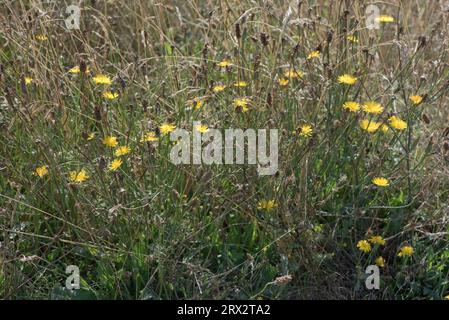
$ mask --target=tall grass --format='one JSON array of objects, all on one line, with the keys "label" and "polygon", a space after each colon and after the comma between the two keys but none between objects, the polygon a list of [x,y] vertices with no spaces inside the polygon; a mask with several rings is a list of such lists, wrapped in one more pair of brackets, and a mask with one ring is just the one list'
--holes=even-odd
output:
[{"label": "tall grass", "polygon": [[[26,0],[0,0],[0,56],[0,293],[4,299],[103,299],[222,299],[226,298],[279,299],[309,298],[370,299],[441,299],[449,294],[448,197],[449,184],[448,43],[448,13],[438,1],[384,1],[377,4],[382,14],[394,17],[394,22],[380,23],[379,30],[366,29],[365,5],[360,1],[83,1],[80,30],[67,30],[64,23],[65,4]],[[195,119],[212,128],[275,128],[280,130],[279,171],[273,176],[259,176],[255,165],[173,165],[168,158],[173,144],[160,128],[165,122],[191,130]],[[120,146],[130,146],[131,152],[120,157],[122,164],[116,171],[109,170],[117,149],[101,143],[106,136],[116,137]],[[365,267],[375,264],[381,265],[381,290],[365,289]],[[81,290],[64,290],[66,265],[78,265],[81,275]],[[342,107],[347,102],[378,102],[384,109],[378,114],[367,113],[361,106],[354,113]],[[113,81],[110,85],[95,84],[94,75],[105,74]],[[248,98],[248,112],[234,106],[234,98]],[[358,79],[352,86],[337,80],[345,73]],[[370,133],[361,126],[362,120],[379,127]],[[84,181],[72,181],[82,169],[90,176]],[[387,178],[388,187],[374,185],[375,177]],[[157,141],[140,141],[147,132],[154,132]],[[119,95],[112,101],[102,96],[106,90]],[[398,254],[407,246],[414,248],[410,256]],[[380,235],[386,244],[376,244],[371,237]],[[415,94],[423,98],[417,105],[409,98]],[[40,177],[36,169],[43,166],[49,171]],[[399,118],[407,124],[405,128],[393,122]],[[360,250],[365,239],[371,250]],[[230,61],[230,67],[219,67],[221,61]],[[218,84],[225,86],[222,92],[213,91]],[[238,81],[245,81],[247,86],[235,87]],[[76,65],[82,71],[71,73]],[[317,58],[308,56],[318,50]]]}]

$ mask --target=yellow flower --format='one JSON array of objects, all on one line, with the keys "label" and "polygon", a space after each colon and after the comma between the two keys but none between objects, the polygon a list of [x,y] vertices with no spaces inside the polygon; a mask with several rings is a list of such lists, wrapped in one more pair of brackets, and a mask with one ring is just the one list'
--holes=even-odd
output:
[{"label": "yellow flower", "polygon": [[292,69],[288,69],[284,74],[285,77],[288,78],[293,79],[297,78],[301,78],[303,75],[303,73],[301,71]]},{"label": "yellow flower", "polygon": [[108,169],[110,170],[108,171],[116,171],[122,164],[122,160],[120,159],[114,159],[109,165]]},{"label": "yellow flower", "polygon": [[267,200],[263,199],[265,200],[260,200],[258,203],[257,209],[262,210],[270,211],[277,206],[277,205],[274,200]]},{"label": "yellow flower", "polygon": [[284,78],[280,78],[279,80],[278,78],[278,82],[280,86],[287,86],[289,82],[289,79]]},{"label": "yellow flower", "polygon": [[69,178],[71,182],[80,183],[81,183],[88,179],[89,177],[89,176],[85,170],[83,169],[78,172],[76,171],[71,171],[69,174]]},{"label": "yellow flower", "polygon": [[171,124],[165,123],[159,127],[160,131],[163,135],[165,135],[175,130],[176,128],[176,126]]},{"label": "yellow flower", "polygon": [[398,130],[405,130],[407,127],[407,123],[398,117],[397,116],[393,116],[389,118],[390,125],[394,128]]},{"label": "yellow flower", "polygon": [[118,142],[117,141],[117,137],[112,136],[108,136],[103,139],[103,144],[105,145],[113,148],[117,146]]},{"label": "yellow flower", "polygon": [[413,247],[406,245],[408,246],[403,246],[398,254],[399,257],[403,257],[412,256],[412,255],[414,252],[414,251]]},{"label": "yellow flower", "polygon": [[310,52],[307,58],[309,60],[316,58],[319,58],[321,55],[320,51],[314,51]]},{"label": "yellow flower", "polygon": [[388,179],[381,177],[375,177],[374,179],[373,177],[372,183],[377,186],[382,187],[386,187],[390,184]]},{"label": "yellow flower", "polygon": [[114,99],[118,98],[119,94],[116,92],[107,91],[103,92],[102,96],[106,99],[110,100],[114,100]]},{"label": "yellow flower", "polygon": [[226,68],[232,65],[232,63],[228,60],[224,59],[226,60],[223,60],[217,64],[220,68]]},{"label": "yellow flower", "polygon": [[234,85],[236,87],[246,87],[248,85],[246,81],[237,81],[239,82],[235,82]]},{"label": "yellow flower", "polygon": [[363,119],[365,120],[360,121],[360,127],[370,133],[373,133],[377,131],[382,124],[383,123],[373,121],[371,120]]},{"label": "yellow flower", "polygon": [[203,133],[205,133],[209,131],[209,129],[207,125],[196,125],[195,128],[198,132]]},{"label": "yellow flower", "polygon": [[382,123],[381,128],[382,132],[386,133],[387,131],[388,133],[389,127],[387,125],[383,124]]},{"label": "yellow flower", "polygon": [[376,265],[383,268],[385,265],[385,261],[383,257],[381,256],[380,256],[376,258],[375,261]]},{"label": "yellow flower", "polygon": [[421,103],[423,99],[423,97],[419,95],[413,95],[408,98],[412,101],[413,104],[417,105]]},{"label": "yellow flower", "polygon": [[35,170],[35,174],[41,178],[48,174],[48,170],[46,165],[38,167]]},{"label": "yellow flower", "polygon": [[305,137],[310,137],[312,134],[313,130],[311,125],[307,124],[303,125],[299,128],[299,135]]},{"label": "yellow flower", "polygon": [[87,139],[85,140],[89,141],[93,140],[95,136],[95,133],[94,132],[90,132],[89,134],[88,132]]},{"label": "yellow flower", "polygon": [[448,295],[444,297],[444,300],[449,300],[449,295]]},{"label": "yellow flower", "polygon": [[158,141],[158,137],[156,136],[155,132],[151,131],[146,133],[145,133],[140,142],[151,142]]},{"label": "yellow flower", "polygon": [[28,85],[32,83],[33,82],[33,78],[28,76],[24,78],[25,84]]},{"label": "yellow flower", "polygon": [[110,77],[107,76],[102,74],[99,74],[92,78],[95,83],[97,84],[101,84],[110,85],[112,82],[110,78]]},{"label": "yellow flower", "polygon": [[352,101],[348,101],[343,104],[343,108],[351,112],[357,112],[360,108],[360,107],[359,103]]},{"label": "yellow flower", "polygon": [[114,153],[115,156],[118,157],[125,155],[131,152],[131,149],[127,146],[121,146],[117,147],[117,148]]},{"label": "yellow flower", "polygon": [[383,236],[372,236],[368,241],[372,243],[372,244],[385,245],[385,241],[386,242],[382,237]]},{"label": "yellow flower", "polygon": [[48,40],[48,37],[47,36],[43,34],[40,34],[36,36],[36,39],[40,41],[44,41]]},{"label": "yellow flower", "polygon": [[390,23],[395,21],[394,17],[387,15],[381,15],[376,18],[376,21],[383,23]]},{"label": "yellow flower", "polygon": [[382,104],[372,101],[368,101],[364,103],[362,107],[363,109],[366,113],[375,114],[380,114],[385,109],[380,105]]},{"label": "yellow flower", "polygon": [[224,89],[227,87],[223,85],[217,85],[213,87],[213,91],[216,93],[224,91]]},{"label": "yellow flower", "polygon": [[369,242],[365,240],[360,240],[359,242],[358,240],[357,247],[358,249],[366,253],[369,253],[371,250],[371,246]]},{"label": "yellow flower", "polygon": [[343,74],[338,77],[338,82],[343,84],[352,85],[357,81],[357,78],[351,75],[347,74]]},{"label": "yellow flower", "polygon": [[204,104],[203,101],[198,98],[194,98],[196,99],[193,99],[192,104],[193,108],[197,110],[201,108],[203,105]]},{"label": "yellow flower", "polygon": [[359,43],[359,39],[357,37],[353,35],[349,35],[348,37],[347,35],[347,40],[353,43]]},{"label": "yellow flower", "polygon": [[247,112],[249,108],[248,107],[249,99],[247,98],[235,98],[234,101],[234,105],[236,109],[240,109],[243,112]]},{"label": "yellow flower", "polygon": [[[71,68],[71,70],[70,68],[68,72],[74,74],[76,74],[80,73],[80,68],[79,66],[75,66]],[[85,74],[90,73],[90,69],[88,65],[86,68]]]}]

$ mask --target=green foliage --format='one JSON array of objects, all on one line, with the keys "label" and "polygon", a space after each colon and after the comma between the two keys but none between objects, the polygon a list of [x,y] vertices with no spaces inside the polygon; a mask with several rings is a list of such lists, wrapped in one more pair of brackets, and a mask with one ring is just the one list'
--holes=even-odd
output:
[{"label": "green foliage", "polygon": [[[61,33],[64,23],[48,14],[25,21],[21,18],[36,11],[31,1],[6,0],[0,14],[11,17],[7,28],[0,23],[0,90],[0,296],[6,299],[282,299],[307,298],[408,299],[440,299],[449,294],[448,200],[449,180],[446,111],[449,71],[447,65],[447,31],[442,13],[435,17],[435,29],[429,30],[409,19],[411,11],[429,15],[438,11],[434,5],[423,7],[407,1],[399,9],[383,3],[382,11],[395,16],[397,20],[371,32],[358,23],[364,20],[362,2],[343,2],[337,7],[327,0],[323,6],[302,5],[300,14],[295,10],[290,23],[283,24],[289,1],[216,1],[208,2],[174,1],[174,5],[155,5],[148,1],[124,1],[83,3],[82,30]],[[212,128],[279,128],[279,170],[274,176],[258,176],[255,165],[175,165],[168,161],[173,144],[160,127],[167,123],[193,131],[192,121],[200,121]],[[364,288],[364,270],[382,255],[386,264],[381,269],[381,291],[371,292]],[[119,146],[130,146],[131,152],[119,158],[124,162],[115,172],[108,169],[116,150],[101,142],[107,136],[116,136]],[[379,114],[345,110],[343,103],[377,101],[385,109]],[[79,266],[81,290],[65,290],[66,265]],[[371,252],[364,253],[356,247],[360,240],[369,240],[374,234],[383,237],[385,245],[371,243]],[[101,73],[110,77],[112,85],[95,84],[92,77]],[[358,79],[352,86],[337,81],[341,74],[352,74]],[[85,170],[89,177],[84,181],[74,182],[69,173]],[[234,106],[234,99],[248,97],[248,112]],[[380,126],[374,133],[363,129],[360,123],[365,119]],[[399,250],[409,244],[415,251],[410,257],[398,257]],[[69,69],[87,64],[91,72],[72,74]],[[387,177],[389,185],[384,187],[373,184],[374,177]],[[141,142],[143,135],[153,131],[158,141]],[[391,116],[402,119],[408,127],[396,129]],[[105,99],[104,91],[118,92],[118,99]],[[411,94],[423,96],[421,104],[412,104]],[[46,166],[48,173],[39,178],[36,168]],[[301,77],[288,77],[287,71],[302,71]],[[308,59],[310,52],[320,50],[320,57]],[[218,66],[225,59],[232,63],[227,67]],[[247,81],[247,86],[234,86],[237,81]],[[224,91],[213,91],[218,84],[225,86]],[[36,39],[43,33],[48,40]],[[26,85],[25,76],[34,79]],[[289,79],[285,86],[279,79]]]}]

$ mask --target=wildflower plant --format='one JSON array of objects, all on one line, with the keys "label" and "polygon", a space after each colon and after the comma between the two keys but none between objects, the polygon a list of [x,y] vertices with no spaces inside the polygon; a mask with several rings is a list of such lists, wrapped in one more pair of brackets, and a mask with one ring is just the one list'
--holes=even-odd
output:
[{"label": "wildflower plant", "polygon": [[[291,1],[176,1],[176,6],[160,1],[82,1],[81,19],[74,30],[29,0],[3,0],[0,15],[8,18],[7,25],[0,23],[0,295],[5,298],[211,299],[375,298],[400,299],[442,299],[449,294],[448,273],[449,134],[447,109],[449,84],[447,15],[435,0],[425,5],[409,0],[397,6],[387,2],[380,3],[367,28],[364,1],[300,1],[292,8]],[[278,130],[278,165],[272,175],[258,175],[263,159],[248,141],[263,141],[256,129]],[[170,161],[171,151],[200,137],[196,142],[212,159],[229,156],[227,164],[195,163],[196,152],[190,152],[187,161],[175,164]],[[369,266],[379,266],[383,286],[376,292],[364,289],[360,271]],[[76,263],[82,277],[80,291],[61,290],[66,266]],[[242,139],[225,145],[225,131],[231,128],[244,132]],[[240,162],[234,149],[237,142],[247,152]],[[169,138],[180,130],[192,132],[174,141]],[[224,145],[222,154],[215,154],[213,145]],[[433,24],[416,22],[418,16]],[[217,130],[223,139],[213,140]]]}]

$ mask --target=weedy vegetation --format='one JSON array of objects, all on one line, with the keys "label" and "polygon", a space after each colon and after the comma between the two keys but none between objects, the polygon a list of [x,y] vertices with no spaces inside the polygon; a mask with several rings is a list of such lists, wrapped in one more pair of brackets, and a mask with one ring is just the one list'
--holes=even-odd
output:
[{"label": "weedy vegetation", "polygon": [[[0,0],[0,296],[5,299],[443,299],[449,295],[449,115],[448,108],[449,70],[449,5],[443,1],[375,1],[380,17],[366,12],[367,1],[178,0],[81,1],[79,29],[67,29],[69,1]],[[255,165],[173,165],[168,157],[173,144],[168,136],[176,128],[205,132],[210,128],[279,129],[279,167],[275,175],[259,176]],[[365,268],[371,264],[380,267],[380,290],[368,290],[365,286]],[[80,271],[80,290],[65,289],[68,265],[76,265]],[[193,129],[192,121],[201,121],[202,126]],[[367,23],[378,24],[379,28],[369,29]]]}]

